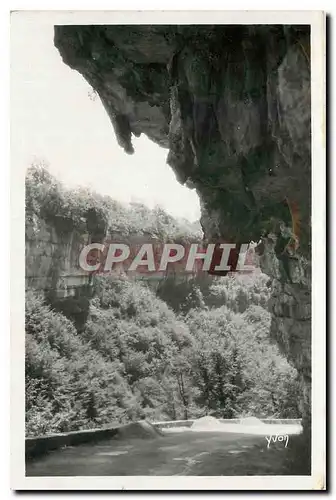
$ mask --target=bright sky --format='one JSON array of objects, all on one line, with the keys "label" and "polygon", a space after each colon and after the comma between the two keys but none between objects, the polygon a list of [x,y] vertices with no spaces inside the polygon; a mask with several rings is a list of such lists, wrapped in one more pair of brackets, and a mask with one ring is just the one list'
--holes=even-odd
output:
[{"label": "bright sky", "polygon": [[49,170],[67,186],[85,186],[124,202],[141,201],[151,207],[158,203],[174,216],[185,217],[192,221],[200,217],[199,201],[196,192],[182,186],[177,181],[173,172],[166,163],[167,151],[152,142],[143,135],[139,138],[133,138],[134,155],[128,155],[118,146],[112,125],[98,97],[94,102],[89,97],[90,87],[81,75],[64,64],[57,50],[53,44],[53,26],[49,25],[35,26],[27,23],[20,27],[20,36],[12,34],[13,66],[12,89],[14,108],[12,124],[16,138],[15,143],[19,150],[15,152],[20,163],[24,163],[26,169],[35,159],[42,159],[50,164]]}]

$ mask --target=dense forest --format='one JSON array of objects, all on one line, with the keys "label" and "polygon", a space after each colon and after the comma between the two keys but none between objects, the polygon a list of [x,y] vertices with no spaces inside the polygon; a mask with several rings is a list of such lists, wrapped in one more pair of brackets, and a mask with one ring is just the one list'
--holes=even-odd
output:
[{"label": "dense forest", "polygon": [[[266,308],[271,288],[267,277],[257,270],[253,274],[218,277],[203,275],[180,279],[169,277],[158,282],[133,280],[125,276],[94,276],[86,323],[79,328],[70,313],[60,312],[41,290],[26,289],[26,435],[36,435],[101,426],[145,418],[151,421],[196,418],[206,415],[228,418],[252,415],[258,417],[299,417],[299,387],[296,370],[289,365],[269,339],[270,315]],[[36,228],[43,220],[63,228],[88,230],[93,211],[101,222],[101,231],[129,235],[136,233],[156,235],[166,241],[196,240],[201,237],[200,225],[183,220],[176,220],[159,207],[152,210],[140,204],[125,205],[82,189],[66,190],[44,167],[34,166],[28,170],[26,181],[26,224]]]}]

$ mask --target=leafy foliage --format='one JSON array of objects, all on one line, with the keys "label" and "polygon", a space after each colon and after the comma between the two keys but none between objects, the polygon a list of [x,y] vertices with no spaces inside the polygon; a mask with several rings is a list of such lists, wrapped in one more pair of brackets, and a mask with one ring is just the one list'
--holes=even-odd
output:
[{"label": "leafy foliage", "polygon": [[[246,276],[215,277],[204,275],[180,279],[169,276],[156,287],[152,283],[108,276],[93,277],[93,287],[85,299],[88,303],[88,314],[80,328],[75,320],[76,299],[64,299],[61,305],[47,305],[44,297],[29,289],[26,294],[26,429],[28,436],[93,427],[145,418],[152,420],[196,418],[208,414],[226,418],[249,415],[260,417],[298,417],[299,386],[295,369],[289,366],[269,339],[270,315],[266,309],[270,293],[268,278],[259,272]],[[164,241],[189,241],[199,237],[196,226],[182,220],[176,220],[159,207],[152,210],[141,204],[123,205],[113,200],[82,189],[68,191],[50,175],[44,165],[34,165],[28,172],[26,182],[26,224],[34,228],[43,219],[54,225],[57,231],[71,230],[88,231],[98,237],[116,233],[126,237],[133,234],[153,236]]]},{"label": "leafy foliage", "polygon": [[195,358],[198,369],[193,371],[198,377],[195,382],[199,386],[203,388],[202,397],[208,407],[214,410],[217,416],[225,416],[229,418],[234,416],[251,415],[261,418],[269,417],[280,418],[299,417],[298,400],[298,392],[299,388],[296,371],[280,355],[276,346],[270,344],[268,336],[270,324],[270,316],[268,312],[259,306],[250,306],[244,314],[238,314],[224,306],[217,309],[199,311],[193,311],[187,316],[186,321],[193,336],[197,338],[200,343]]},{"label": "leafy foliage", "polygon": [[295,372],[279,354],[276,347],[269,344],[268,335],[270,316],[261,306],[251,306],[242,314],[234,312],[226,306],[218,308],[194,308],[185,316],[178,316],[143,283],[101,276],[95,283],[95,295],[91,302],[89,316],[84,329],[79,336],[72,322],[46,305],[41,297],[28,291],[26,301],[26,406],[27,434],[34,434],[70,430],[142,418],[163,419],[195,418],[207,414],[228,418],[240,415],[287,417],[297,417],[298,385]]},{"label": "leafy foliage", "polygon": [[78,336],[73,324],[62,315],[51,310],[43,301],[41,297],[29,291],[26,295],[26,413],[27,433],[34,435],[49,432],[61,432],[100,425],[106,422],[128,420],[136,411],[132,395],[123,379],[119,374],[119,363],[112,361],[108,363],[98,351],[94,350]]}]

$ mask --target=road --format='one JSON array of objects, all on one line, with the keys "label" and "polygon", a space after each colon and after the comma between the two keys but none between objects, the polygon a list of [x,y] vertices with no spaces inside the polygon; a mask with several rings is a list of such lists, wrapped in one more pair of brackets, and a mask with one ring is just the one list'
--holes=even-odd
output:
[{"label": "road", "polygon": [[152,439],[132,439],[126,440],[116,439],[61,449],[27,463],[26,468],[26,476],[115,476],[138,475],[194,475],[198,476],[243,475],[265,475],[298,474],[303,472],[295,470],[289,466],[289,454],[291,450],[291,443],[298,437],[294,436],[289,437],[288,449],[284,447],[284,443],[271,443],[268,449],[266,438],[262,436],[214,432],[170,432],[162,436]]}]

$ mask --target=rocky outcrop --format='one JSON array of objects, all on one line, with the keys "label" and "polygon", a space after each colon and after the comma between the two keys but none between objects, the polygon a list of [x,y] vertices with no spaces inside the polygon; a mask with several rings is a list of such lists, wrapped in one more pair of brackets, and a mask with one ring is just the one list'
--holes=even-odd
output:
[{"label": "rocky outcrop", "polygon": [[64,233],[60,233],[56,230],[55,225],[40,219],[36,228],[27,223],[26,230],[26,247],[25,251],[26,257],[26,286],[37,289],[43,290],[48,294],[53,293],[56,297],[63,298],[76,295],[76,290],[89,285],[90,281],[89,273],[80,268],[78,257],[83,247],[90,242],[90,235],[81,233],[75,230]]},{"label": "rocky outcrop", "polygon": [[75,227],[68,231],[59,231],[58,225],[40,218],[37,224],[26,223],[25,252],[25,274],[26,288],[32,288],[38,290],[44,294],[47,301],[57,310],[61,312],[75,323],[77,329],[81,330],[85,323],[89,312],[89,300],[92,295],[92,276],[80,268],[78,257],[83,247],[92,240],[92,235],[78,231]]},{"label": "rocky outcrop", "polygon": [[82,74],[98,94],[110,118],[120,145],[129,154],[133,154],[132,135],[138,136],[143,133],[168,151],[167,161],[174,171],[179,181],[196,190],[200,197],[202,210],[201,222],[207,239],[212,241],[261,242],[258,249],[263,270],[272,278],[274,294],[270,305],[273,313],[272,335],[302,375],[305,416],[309,420],[310,396],[310,206],[310,35],[308,26],[131,26],[55,26],[55,43],[65,63]]}]

